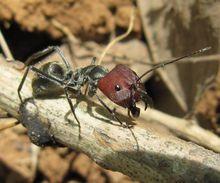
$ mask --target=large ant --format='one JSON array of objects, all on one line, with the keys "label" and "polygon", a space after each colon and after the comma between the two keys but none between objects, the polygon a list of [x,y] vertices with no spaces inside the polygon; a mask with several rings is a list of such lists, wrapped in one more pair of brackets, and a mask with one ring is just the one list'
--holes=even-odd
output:
[{"label": "large ant", "polygon": [[[115,109],[110,109],[104,102],[96,93],[97,89],[100,89],[103,93],[107,97],[116,104],[123,107],[128,109],[130,115],[130,111],[133,117],[138,117],[140,114],[140,108],[136,107],[136,103],[142,100],[145,105],[145,110],[152,102],[151,98],[148,95],[144,88],[141,78],[154,70],[182,59],[196,54],[201,53],[211,48],[209,47],[204,48],[189,54],[172,60],[167,62],[163,62],[155,66],[151,69],[144,73],[139,77],[135,72],[125,65],[119,64],[109,72],[107,69],[100,65],[95,65],[95,59],[93,59],[92,64],[88,66],[81,68],[77,69],[73,71],[69,63],[63,54],[59,47],[53,46],[41,51],[36,53],[31,56],[26,62],[27,68],[24,74],[21,82],[18,88],[18,94],[22,103],[21,90],[23,85],[29,71],[30,69],[38,75],[34,78],[32,82],[33,94],[34,97],[48,97],[48,95],[56,97],[64,93],[70,106],[72,112],[80,128],[80,124],[76,116],[73,105],[71,99],[70,94],[74,94],[76,97],[82,94],[81,88],[87,84],[88,86],[88,95],[91,97],[96,96],[99,101],[112,115],[122,126],[123,124],[117,116],[116,117]],[[58,53],[62,60],[64,64],[61,65],[59,62],[50,62],[42,65],[39,69],[30,64],[34,61],[54,51]]]},{"label": "large ant", "polygon": [[[138,117],[140,114],[140,109],[135,104],[141,100],[145,103],[145,110],[153,102],[144,89],[144,86],[141,80],[145,75],[161,67],[178,61],[182,59],[208,50],[210,47],[204,48],[187,55],[177,58],[167,62],[163,62],[155,66],[151,69],[144,73],[139,77],[135,72],[128,67],[122,64],[118,65],[109,72],[107,69],[100,65],[101,62],[107,51],[114,43],[119,41],[125,37],[131,32],[133,26],[134,16],[132,13],[130,21],[129,27],[125,34],[118,37],[107,46],[100,58],[98,64],[95,64],[95,59],[93,59],[91,65],[81,68],[79,68],[74,71],[60,49],[56,46],[49,47],[42,51],[36,53],[29,57],[25,64],[27,67],[20,84],[18,88],[18,95],[22,103],[21,90],[29,71],[31,70],[36,73],[36,77],[32,80],[33,95],[35,98],[40,97],[46,97],[51,96],[56,97],[64,93],[70,106],[72,112],[80,128],[80,124],[75,113],[72,101],[71,100],[71,96],[73,93],[76,97],[82,94],[81,88],[87,84],[88,94],[91,97],[96,96],[100,103],[110,112],[114,119],[118,121],[123,127],[124,125],[116,115],[115,109],[110,109],[96,93],[97,89],[100,89],[103,93],[107,97],[116,104],[128,109],[128,115],[132,114],[133,117]],[[39,69],[34,66],[33,62],[53,52],[57,52],[64,64],[56,61],[43,64]],[[129,127],[126,122],[126,127]]]}]

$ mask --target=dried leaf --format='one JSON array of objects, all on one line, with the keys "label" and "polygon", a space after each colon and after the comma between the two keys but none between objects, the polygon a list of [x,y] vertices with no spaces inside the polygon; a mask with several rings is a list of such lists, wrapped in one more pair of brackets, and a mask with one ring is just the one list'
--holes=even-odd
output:
[{"label": "dried leaf", "polygon": [[[214,16],[209,10],[211,4],[212,7],[220,3],[199,3],[195,0],[187,1],[170,1],[166,0],[152,1],[138,0],[138,3],[141,13],[145,35],[148,42],[152,57],[152,61],[156,63],[173,57],[177,57],[207,46],[212,46],[212,50],[208,53],[215,53],[217,50],[217,41],[215,33],[217,31],[217,27],[213,20]],[[215,76],[218,70],[218,62],[208,60],[201,62],[189,63],[183,62],[179,64],[167,66],[164,70],[162,69],[158,70],[158,72],[179,105],[176,109],[179,108],[185,112],[190,110],[196,97],[198,86],[203,84],[206,79]],[[170,102],[167,98],[166,108]]]}]

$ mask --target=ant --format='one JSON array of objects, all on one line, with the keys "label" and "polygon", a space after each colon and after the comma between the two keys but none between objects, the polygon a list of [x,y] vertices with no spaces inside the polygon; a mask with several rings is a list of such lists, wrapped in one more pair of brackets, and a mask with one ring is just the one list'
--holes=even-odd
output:
[{"label": "ant", "polygon": [[[24,74],[18,89],[18,95],[22,103],[21,90],[30,69],[38,75],[32,80],[33,95],[35,97],[47,97],[48,95],[56,97],[64,93],[70,106],[72,112],[80,128],[80,124],[74,111],[73,103],[72,103],[70,94],[74,94],[76,97],[82,94],[81,88],[87,84],[88,86],[88,95],[91,97],[96,96],[100,103],[110,112],[114,119],[118,121],[123,127],[123,124],[116,115],[115,109],[110,109],[96,93],[97,89],[100,89],[103,93],[107,97],[116,104],[128,109],[130,116],[130,111],[133,117],[139,117],[140,113],[140,108],[136,107],[136,103],[141,100],[145,103],[145,110],[152,104],[152,100],[144,89],[144,85],[141,81],[142,77],[151,72],[166,65],[176,62],[182,59],[205,51],[210,49],[210,47],[204,48],[189,54],[172,60],[167,62],[163,62],[155,66],[151,69],[144,73],[139,77],[135,72],[125,65],[119,64],[109,72],[107,69],[100,65],[95,65],[95,58],[93,58],[91,65],[81,68],[79,68],[74,71],[72,70],[70,65],[60,49],[56,46],[52,46],[34,54],[26,61],[27,68]],[[56,61],[47,63],[41,66],[39,69],[31,65],[32,62],[55,51],[60,56],[64,64],[61,64]]]},{"label": "ant", "polygon": [[[95,58],[92,59],[92,63],[85,67],[76,69],[74,72],[69,63],[60,49],[56,46],[51,46],[30,56],[25,63],[27,67],[17,91],[21,102],[23,102],[21,95],[21,90],[29,71],[31,70],[36,73],[36,77],[32,80],[33,95],[35,98],[40,97],[48,97],[48,95],[55,97],[65,94],[71,110],[77,122],[80,130],[81,127],[74,110],[73,104],[71,100],[71,95],[77,96],[82,95],[81,88],[86,85],[90,97],[96,96],[99,102],[105,107],[115,120],[119,122],[124,127],[129,127],[127,123],[124,125],[117,116],[115,109],[110,109],[96,93],[97,89],[100,89],[104,95],[108,97],[111,101],[118,105],[128,109],[128,115],[132,114],[133,117],[139,117],[140,113],[140,109],[135,104],[141,100],[145,103],[145,111],[148,106],[152,106],[152,100],[144,89],[144,86],[141,80],[144,76],[153,71],[164,66],[178,61],[184,58],[192,56],[210,49],[210,46],[186,55],[179,57],[167,62],[163,62],[154,66],[153,68],[144,73],[139,77],[135,72],[128,67],[122,64],[118,65],[109,72],[107,69],[100,65],[101,62],[109,48],[115,43],[126,37],[132,30],[134,19],[134,15],[132,11],[129,27],[125,34],[119,36],[109,43],[99,59],[98,64],[95,64],[96,60]],[[38,68],[34,66],[33,62],[45,56],[55,51],[61,58],[63,64],[56,61],[47,63]]]}]

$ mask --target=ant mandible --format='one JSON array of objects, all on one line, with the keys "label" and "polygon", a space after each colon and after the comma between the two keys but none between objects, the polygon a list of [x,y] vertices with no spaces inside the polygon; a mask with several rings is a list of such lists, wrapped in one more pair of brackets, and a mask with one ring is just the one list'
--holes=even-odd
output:
[{"label": "ant mandible", "polygon": [[[74,71],[60,49],[56,46],[49,47],[42,51],[36,53],[29,57],[25,63],[27,67],[17,91],[21,102],[23,102],[21,95],[21,90],[30,69],[38,75],[32,80],[33,95],[35,97],[44,97],[48,96],[48,92],[52,96],[58,96],[64,93],[66,97],[72,112],[80,128],[80,123],[76,116],[70,94],[74,94],[76,97],[82,94],[81,88],[85,85],[88,85],[88,95],[91,97],[96,96],[100,103],[110,112],[114,119],[118,121],[123,126],[123,124],[116,115],[115,109],[110,109],[96,93],[97,89],[100,89],[103,93],[107,97],[116,104],[128,109],[130,116],[130,112],[134,118],[140,116],[140,108],[136,107],[136,103],[142,100],[145,105],[145,110],[153,102],[144,89],[144,86],[141,80],[145,75],[161,67],[178,61],[182,59],[205,51],[210,49],[210,47],[204,48],[189,54],[172,60],[167,62],[163,62],[155,66],[151,69],[144,73],[139,77],[135,72],[128,67],[122,64],[118,65],[109,72],[107,69],[100,65],[101,62],[107,51],[114,43],[119,41],[128,35],[132,30],[134,19],[134,14],[132,13],[128,30],[122,35],[113,40],[106,48],[99,60],[98,64],[95,64],[95,59],[93,59],[91,65],[81,68],[79,68]],[[63,65],[55,61],[44,64],[39,69],[34,66],[33,62],[53,52],[57,52],[61,58]],[[125,127],[128,127],[127,122]]]}]

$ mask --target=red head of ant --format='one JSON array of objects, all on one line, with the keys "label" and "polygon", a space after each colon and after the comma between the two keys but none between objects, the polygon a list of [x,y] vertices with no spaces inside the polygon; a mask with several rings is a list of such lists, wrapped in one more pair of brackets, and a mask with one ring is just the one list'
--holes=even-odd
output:
[{"label": "red head of ant", "polygon": [[112,101],[118,105],[128,109],[132,114],[134,117],[138,117],[140,112],[140,109],[136,107],[136,102],[141,101],[139,100],[143,99],[146,106],[152,102],[146,99],[151,98],[143,95],[147,95],[146,92],[143,93],[139,92],[144,90],[144,86],[139,79],[138,75],[132,70],[128,67],[124,65],[117,65],[114,69],[109,72],[105,77],[101,78],[98,82],[98,88]]}]

